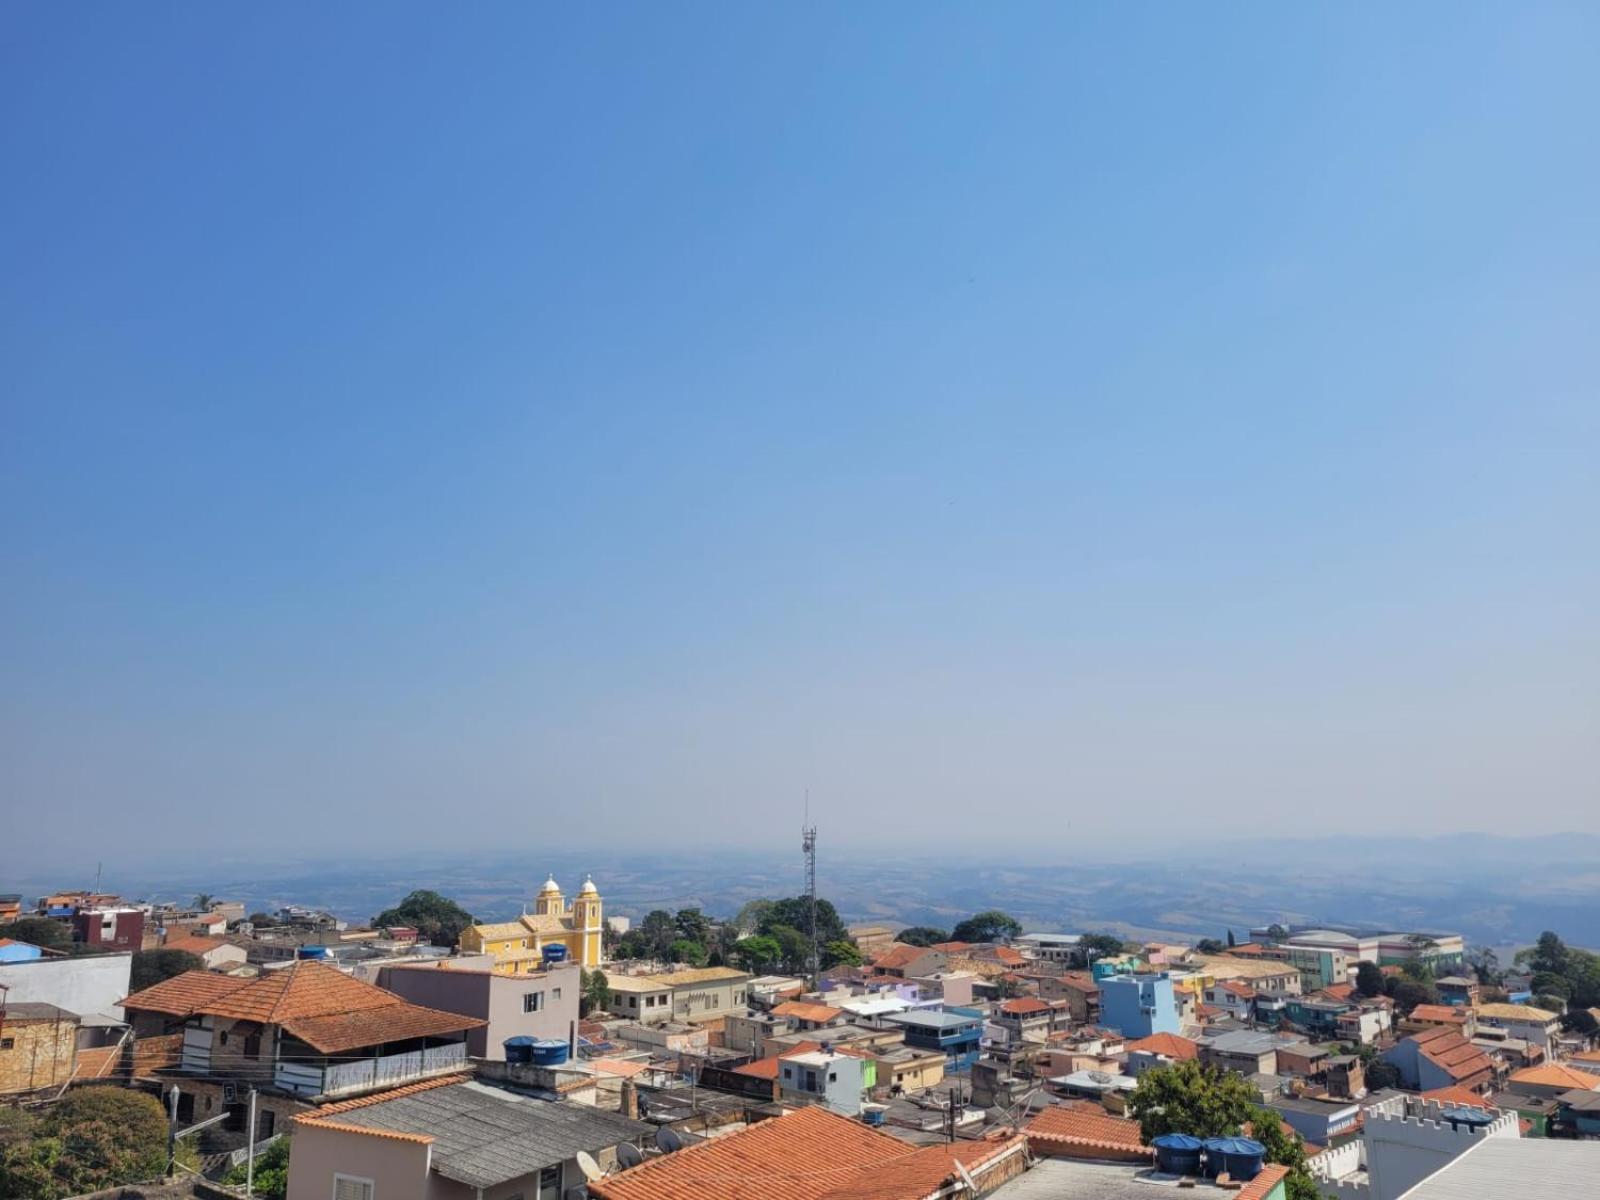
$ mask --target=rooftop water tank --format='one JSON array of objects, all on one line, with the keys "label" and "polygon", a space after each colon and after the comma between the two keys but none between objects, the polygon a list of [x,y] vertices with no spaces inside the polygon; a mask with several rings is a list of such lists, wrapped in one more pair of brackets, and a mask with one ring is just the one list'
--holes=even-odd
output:
[{"label": "rooftop water tank", "polygon": [[542,946],[541,953],[543,963],[547,965],[564,962],[568,955],[568,948],[561,943]]},{"label": "rooftop water tank", "polygon": [[884,1125],[888,1106],[874,1103],[863,1103],[861,1110],[862,1121],[869,1126],[880,1126]]},{"label": "rooftop water tank", "polygon": [[1471,1131],[1483,1128],[1493,1123],[1497,1119],[1493,1114],[1483,1109],[1462,1105],[1441,1110],[1441,1118],[1448,1122],[1454,1130],[1464,1129]]},{"label": "rooftop water tank", "polygon": [[1118,973],[1116,964],[1108,960],[1095,961],[1092,967],[1092,977],[1097,981],[1111,977]]},{"label": "rooftop water tank", "polygon": [[523,1064],[530,1064],[533,1060],[533,1049],[536,1039],[529,1036],[516,1036],[504,1040],[505,1059],[508,1063]]},{"label": "rooftop water tank", "polygon": [[1179,1132],[1155,1137],[1151,1143],[1156,1152],[1157,1168],[1161,1173],[1184,1176],[1198,1175],[1201,1165],[1201,1152],[1205,1143],[1200,1139]]},{"label": "rooftop water tank", "polygon": [[1265,1148],[1258,1142],[1244,1137],[1208,1138],[1204,1144],[1206,1155],[1206,1174],[1212,1178],[1225,1171],[1232,1180],[1247,1181],[1259,1174],[1264,1160]]},{"label": "rooftop water tank", "polygon": [[537,1039],[532,1041],[531,1047],[532,1063],[538,1066],[556,1066],[564,1063],[568,1060],[569,1049],[567,1041],[558,1039]]},{"label": "rooftop water tank", "polygon": [[302,945],[296,949],[296,957],[300,959],[315,960],[325,959],[329,956],[327,946],[317,945]]}]

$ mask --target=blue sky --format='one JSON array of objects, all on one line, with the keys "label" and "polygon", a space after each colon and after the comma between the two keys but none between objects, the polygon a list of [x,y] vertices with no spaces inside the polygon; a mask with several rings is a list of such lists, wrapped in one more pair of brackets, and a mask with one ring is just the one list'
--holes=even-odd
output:
[{"label": "blue sky", "polygon": [[341,841],[373,851],[404,845],[790,843],[804,789],[839,845],[1077,848],[1164,832],[1600,828],[1600,335],[1600,13],[1592,6],[731,6],[32,6],[0,14],[0,654],[0,774],[17,849],[75,863],[88,820],[129,852]]}]

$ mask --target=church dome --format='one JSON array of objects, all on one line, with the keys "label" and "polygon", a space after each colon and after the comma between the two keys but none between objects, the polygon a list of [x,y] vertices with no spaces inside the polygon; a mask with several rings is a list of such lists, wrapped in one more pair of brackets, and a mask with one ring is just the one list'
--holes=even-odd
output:
[{"label": "church dome", "polygon": [[598,890],[593,881],[591,876],[586,876],[585,880],[580,890],[580,894],[587,895],[598,895]]},{"label": "church dome", "polygon": [[560,887],[551,875],[546,881],[541,889],[541,894],[560,894]]}]

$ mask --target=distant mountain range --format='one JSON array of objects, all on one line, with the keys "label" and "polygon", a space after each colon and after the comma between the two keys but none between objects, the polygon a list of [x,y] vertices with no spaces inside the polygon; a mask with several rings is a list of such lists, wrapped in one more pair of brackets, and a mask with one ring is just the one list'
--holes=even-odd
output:
[{"label": "distant mountain range", "polygon": [[[995,856],[896,856],[822,851],[818,886],[849,921],[950,926],[971,912],[998,907],[1014,914],[1029,930],[1111,930],[1128,936],[1219,936],[1275,921],[1457,932],[1474,942],[1502,947],[1531,942],[1543,929],[1554,929],[1572,944],[1600,946],[1600,837],[1588,835],[1509,838],[1466,833],[1429,839],[1348,836],[1193,845],[1152,841],[1135,854],[1077,855],[1074,861],[1004,863]],[[443,891],[484,919],[514,915],[549,873],[572,890],[592,871],[610,911],[638,918],[653,908],[701,907],[714,916],[729,916],[750,898],[797,894],[804,888],[801,857],[710,850],[696,855],[544,850],[470,857],[416,854],[405,858],[227,862],[162,869],[108,870],[102,884],[131,898],[182,900],[201,890],[267,910],[292,902],[324,907],[353,920],[365,920],[416,887]],[[0,879],[0,889],[29,895],[94,882],[53,875]]]}]

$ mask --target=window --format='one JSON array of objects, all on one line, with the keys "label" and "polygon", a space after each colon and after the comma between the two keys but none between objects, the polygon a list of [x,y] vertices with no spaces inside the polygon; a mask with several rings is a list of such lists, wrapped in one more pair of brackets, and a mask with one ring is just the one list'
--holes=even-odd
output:
[{"label": "window", "polygon": [[15,1039],[11,1037],[0,1038],[0,1050],[10,1050],[14,1048],[15,1043]]},{"label": "window", "polygon": [[374,1194],[373,1180],[335,1173],[332,1200],[373,1200]]},{"label": "window", "polygon": [[544,993],[540,991],[535,991],[524,994],[524,1013],[531,1013],[540,1011],[543,1006]]},{"label": "window", "polygon": [[558,987],[552,989],[551,994],[551,998],[553,1002],[560,1001],[562,994],[562,989]]}]

